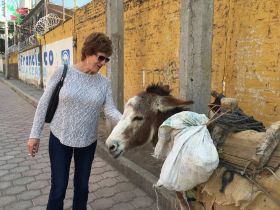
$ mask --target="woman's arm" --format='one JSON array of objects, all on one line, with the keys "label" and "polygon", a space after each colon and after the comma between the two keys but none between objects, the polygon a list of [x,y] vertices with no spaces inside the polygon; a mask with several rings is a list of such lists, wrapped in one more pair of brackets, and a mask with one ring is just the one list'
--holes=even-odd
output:
[{"label": "woman's arm", "polygon": [[105,101],[104,107],[104,111],[106,118],[108,118],[113,121],[114,124],[117,124],[120,119],[122,115],[117,109],[114,104],[112,96],[112,93],[111,82],[108,80],[106,96]]},{"label": "woman's arm", "polygon": [[45,118],[49,101],[54,90],[62,75],[63,69],[63,67],[60,67],[55,71],[48,82],[45,90],[38,103],[35,114],[31,131],[30,136],[31,139],[40,139],[41,132],[42,132],[45,121]]}]

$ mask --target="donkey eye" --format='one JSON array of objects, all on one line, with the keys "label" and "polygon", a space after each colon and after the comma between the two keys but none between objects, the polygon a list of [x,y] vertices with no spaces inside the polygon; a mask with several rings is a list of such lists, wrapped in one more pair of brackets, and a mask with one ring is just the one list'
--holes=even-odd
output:
[{"label": "donkey eye", "polygon": [[143,117],[139,116],[137,116],[133,118],[133,121],[139,121],[143,120]]}]

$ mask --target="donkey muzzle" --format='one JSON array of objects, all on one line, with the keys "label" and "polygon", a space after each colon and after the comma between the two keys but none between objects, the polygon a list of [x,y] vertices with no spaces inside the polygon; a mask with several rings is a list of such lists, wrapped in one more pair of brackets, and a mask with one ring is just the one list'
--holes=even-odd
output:
[{"label": "donkey muzzle", "polygon": [[108,143],[106,142],[107,147],[109,151],[114,158],[118,158],[123,152],[123,151],[120,147],[120,145],[118,141],[114,140],[113,140]]}]

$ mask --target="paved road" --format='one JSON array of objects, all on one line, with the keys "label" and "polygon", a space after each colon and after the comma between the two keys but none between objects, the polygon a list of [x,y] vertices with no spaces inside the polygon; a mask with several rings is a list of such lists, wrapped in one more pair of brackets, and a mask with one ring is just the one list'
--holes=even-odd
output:
[{"label": "paved road", "polygon": [[[32,123],[35,108],[19,96],[0,81],[0,210],[34,210],[45,209],[48,197],[50,186],[50,167],[47,146],[48,148],[48,141],[49,127],[45,126],[38,155],[34,158],[28,157],[26,147],[26,141],[28,137]],[[124,176],[96,154],[90,179],[88,209],[93,209],[128,210],[132,209],[138,210],[142,209],[149,210],[157,210],[156,202],[145,193],[134,185]],[[70,178],[67,191],[65,203],[65,209],[71,209],[71,205],[73,194],[73,164],[71,164]]]}]

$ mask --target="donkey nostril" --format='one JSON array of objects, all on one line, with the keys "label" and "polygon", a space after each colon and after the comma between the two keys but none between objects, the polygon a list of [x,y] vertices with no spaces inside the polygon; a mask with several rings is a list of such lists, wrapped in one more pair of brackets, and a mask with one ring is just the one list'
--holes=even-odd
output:
[{"label": "donkey nostril", "polygon": [[118,147],[118,143],[114,142],[109,148],[110,151],[112,152],[116,151]]},{"label": "donkey nostril", "polygon": [[115,145],[111,145],[109,148],[110,151],[115,151],[116,147]]}]

